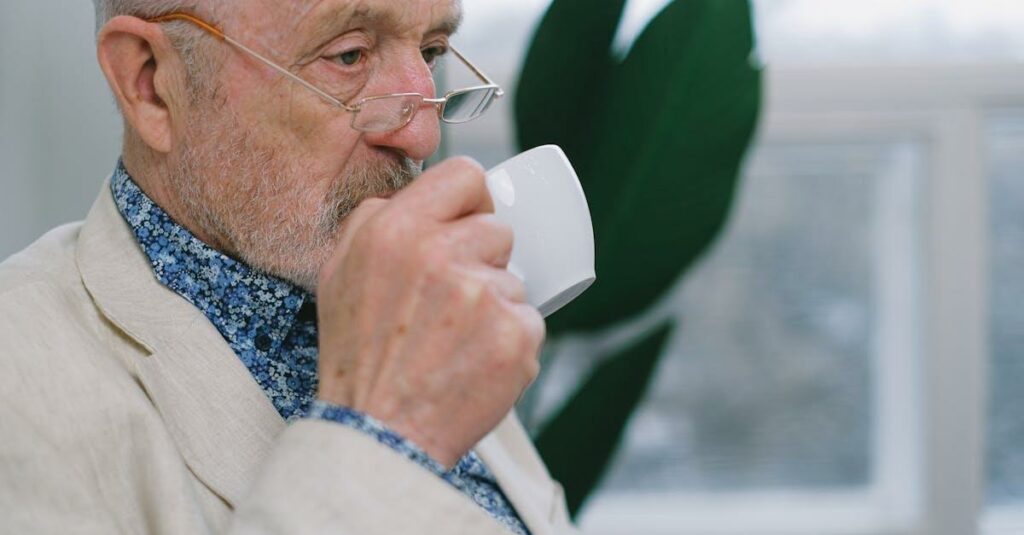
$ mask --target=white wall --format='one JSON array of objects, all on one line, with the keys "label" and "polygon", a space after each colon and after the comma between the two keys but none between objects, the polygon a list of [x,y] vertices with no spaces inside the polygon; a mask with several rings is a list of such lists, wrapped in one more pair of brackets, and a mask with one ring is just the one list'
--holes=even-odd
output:
[{"label": "white wall", "polygon": [[93,4],[88,0],[16,0],[5,2],[0,14],[0,162],[4,163],[0,176],[0,260],[24,247],[48,229],[65,222],[83,218],[95,197],[104,178],[113,168],[119,153],[121,129],[118,115],[95,58]]}]

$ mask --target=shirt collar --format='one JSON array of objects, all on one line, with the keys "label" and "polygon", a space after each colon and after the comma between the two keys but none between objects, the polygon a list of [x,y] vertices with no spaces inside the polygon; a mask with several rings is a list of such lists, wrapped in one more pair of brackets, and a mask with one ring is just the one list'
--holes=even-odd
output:
[{"label": "shirt collar", "polygon": [[197,307],[215,325],[237,354],[274,351],[280,346],[295,323],[303,304],[313,302],[312,295],[293,284],[268,274],[263,273],[212,248],[175,221],[142,191],[119,161],[111,182],[111,189],[118,209],[129,225],[151,264],[158,280]]}]

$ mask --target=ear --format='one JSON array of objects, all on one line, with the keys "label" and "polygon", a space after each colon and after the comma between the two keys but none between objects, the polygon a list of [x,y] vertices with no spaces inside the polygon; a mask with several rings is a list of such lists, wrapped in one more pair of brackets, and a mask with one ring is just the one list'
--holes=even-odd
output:
[{"label": "ear", "polygon": [[184,65],[170,41],[158,24],[149,23],[136,17],[119,16],[110,20],[101,30],[97,42],[97,56],[101,67],[127,122],[134,128],[145,144],[156,152],[169,153],[174,143],[174,119],[184,117],[182,106],[187,105],[185,86]]}]

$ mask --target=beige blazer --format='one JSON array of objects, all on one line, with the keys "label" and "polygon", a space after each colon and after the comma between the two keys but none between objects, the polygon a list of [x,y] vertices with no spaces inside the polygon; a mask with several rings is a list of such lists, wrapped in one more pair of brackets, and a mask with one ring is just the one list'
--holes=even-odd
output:
[{"label": "beige blazer", "polygon": [[[61,226],[0,265],[0,533],[123,534],[211,534],[218,533],[443,535],[452,534],[497,535],[509,533],[471,500],[429,472],[359,432],[330,422],[302,421],[286,425],[247,370],[209,321],[194,307],[159,283],[105,186],[84,223]],[[534,535],[577,533],[569,522],[560,486],[552,481],[518,420],[512,414],[476,448]]]}]

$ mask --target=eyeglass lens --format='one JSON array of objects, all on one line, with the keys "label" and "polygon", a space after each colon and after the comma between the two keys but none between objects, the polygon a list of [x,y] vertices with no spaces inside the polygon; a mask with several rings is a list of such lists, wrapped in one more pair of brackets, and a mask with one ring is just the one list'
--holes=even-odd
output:
[{"label": "eyeglass lens", "polygon": [[485,88],[476,88],[453,92],[448,97],[442,116],[443,120],[450,123],[462,123],[475,119],[485,112],[494,100],[497,88],[487,87]]},{"label": "eyeglass lens", "polygon": [[[353,128],[365,132],[382,132],[400,128],[408,123],[422,104],[422,98],[417,95],[397,95],[389,97],[369,99],[361,103],[359,111],[353,115]],[[497,91],[496,88],[484,87],[457,91],[449,94],[441,117],[443,121],[450,123],[464,123],[477,118],[489,108]]]},{"label": "eyeglass lens", "polygon": [[399,128],[408,123],[419,108],[422,102],[422,97],[415,95],[400,95],[396,96],[368,100],[360,104],[359,112],[353,115],[353,129],[365,132],[383,132]]}]

